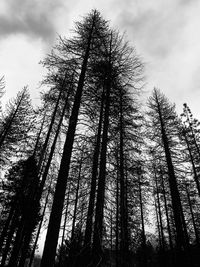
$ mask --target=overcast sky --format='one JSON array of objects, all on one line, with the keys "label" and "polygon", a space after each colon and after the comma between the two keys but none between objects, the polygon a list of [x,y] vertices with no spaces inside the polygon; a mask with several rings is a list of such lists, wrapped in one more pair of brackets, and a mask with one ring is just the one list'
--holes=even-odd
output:
[{"label": "overcast sky", "polygon": [[196,117],[200,120],[200,14],[200,0],[104,0],[67,0],[0,0],[0,76],[5,75],[6,85],[6,93],[4,101],[13,96],[25,85],[29,85],[32,97],[35,103],[39,95],[39,83],[42,79],[44,72],[43,68],[38,63],[51,48],[55,41],[58,34],[65,35],[69,35],[69,30],[73,28],[73,22],[78,20],[93,8],[97,8],[101,12],[105,19],[110,20],[111,25],[122,32],[126,32],[127,39],[134,45],[138,53],[142,58],[145,63],[146,90],[151,91],[154,86],[160,88],[167,96],[171,101],[176,103],[178,112],[181,112],[183,103],[187,102]]}]

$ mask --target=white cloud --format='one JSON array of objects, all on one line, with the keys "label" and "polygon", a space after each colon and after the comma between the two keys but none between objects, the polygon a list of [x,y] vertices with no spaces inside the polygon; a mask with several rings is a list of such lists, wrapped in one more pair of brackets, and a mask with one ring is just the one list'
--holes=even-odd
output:
[{"label": "white cloud", "polygon": [[6,93],[3,99],[3,105],[11,97],[15,96],[18,91],[22,89],[25,85],[29,85],[32,97],[34,102],[36,102],[39,96],[39,92],[38,87],[41,80],[44,73],[44,69],[38,63],[43,56],[43,46],[41,40],[33,40],[31,41],[22,35],[17,36],[13,35],[8,38],[0,43],[0,65],[1,75],[5,75],[6,87]]},{"label": "white cloud", "polygon": [[200,87],[199,73],[200,69],[200,37],[198,33],[200,26],[199,9],[200,11],[200,2],[196,1],[185,1],[181,0],[171,1],[173,0],[165,1],[156,0],[146,1],[132,1],[126,0],[124,4],[121,1],[121,11],[115,19],[127,33],[128,37],[145,60],[146,64],[146,74],[148,84],[147,89],[151,90],[155,86],[159,87],[170,99],[173,102],[177,103],[178,111],[181,112],[183,102],[191,102],[191,109],[200,117],[196,99],[200,96],[197,88]]},{"label": "white cloud", "polygon": [[46,41],[51,41],[55,36],[55,30],[54,17],[57,11],[62,7],[62,1],[45,0],[41,1],[35,0],[26,0],[28,1],[20,0],[6,0],[2,6],[1,4],[0,25],[0,38],[4,38],[11,35],[16,34],[24,34],[33,38],[40,38]]}]

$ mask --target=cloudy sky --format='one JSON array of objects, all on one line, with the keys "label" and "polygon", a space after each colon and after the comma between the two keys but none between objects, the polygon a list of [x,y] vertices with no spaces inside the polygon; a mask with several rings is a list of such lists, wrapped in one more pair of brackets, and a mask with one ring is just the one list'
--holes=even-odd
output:
[{"label": "cloudy sky", "polygon": [[200,13],[200,0],[104,0],[67,0],[0,0],[0,77],[5,74],[6,86],[6,94],[4,98],[4,102],[10,97],[15,95],[24,85],[29,85],[34,102],[36,103],[39,96],[39,83],[42,79],[44,72],[43,68],[38,63],[51,48],[55,41],[58,34],[65,35],[69,35],[75,21],[80,20],[81,16],[89,12],[92,8],[96,8],[101,12],[105,19],[110,20],[111,25],[122,32],[126,32],[127,39],[136,47],[137,52],[142,58],[145,63],[146,90],[151,91],[154,86],[159,87],[168,97],[171,101],[176,103],[178,112],[181,112],[183,102],[187,102],[196,117],[200,119]]}]

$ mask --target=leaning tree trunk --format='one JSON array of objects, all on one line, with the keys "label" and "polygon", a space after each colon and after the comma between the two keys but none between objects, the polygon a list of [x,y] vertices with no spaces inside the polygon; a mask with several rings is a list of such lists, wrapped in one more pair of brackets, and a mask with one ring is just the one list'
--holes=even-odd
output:
[{"label": "leaning tree trunk", "polygon": [[[50,152],[47,163],[45,167],[41,182],[40,181],[39,190],[38,187],[35,193],[37,195],[33,196],[35,197],[34,203],[35,209],[32,211],[36,213],[32,215],[32,220],[35,220],[35,223],[33,223],[33,227],[34,226],[37,224],[38,217],[37,213],[40,203],[40,201],[45,184],[48,173],[53,156],[57,140],[59,134],[66,108],[68,101],[68,96],[65,102],[65,104],[63,108],[61,116],[58,124],[57,129]],[[22,256],[21,254],[20,264],[23,266],[25,260],[26,252],[28,249],[34,227],[30,228],[32,227],[29,227],[25,235],[25,243],[23,247]],[[59,99],[60,98],[59,96],[56,105],[57,107],[55,107],[54,111],[51,122],[52,126],[48,128],[50,129],[51,128],[52,130],[53,123],[55,119],[56,112],[58,107]],[[51,130],[49,131],[48,129],[48,134],[50,134]],[[49,139],[49,137],[45,139]]]},{"label": "leaning tree trunk", "polygon": [[71,157],[74,140],[79,111],[81,100],[85,77],[90,51],[90,46],[92,38],[93,30],[95,22],[95,16],[94,14],[91,30],[89,35],[88,40],[86,51],[83,62],[80,75],[77,89],[73,106],[71,116],[70,115],[68,130],[64,146],[63,153],[61,161],[60,168],[57,180],[52,208],[50,216],[48,228],[45,242],[43,254],[41,262],[41,267],[53,267],[55,259],[57,243],[58,239],[64,201],[65,196],[65,192],[67,183]]},{"label": "leaning tree trunk", "polygon": [[42,122],[38,133],[37,136],[33,151],[33,156],[35,159],[36,155],[36,154],[40,140],[44,125],[46,117],[46,109],[45,112],[43,116]]},{"label": "leaning tree trunk", "polygon": [[183,227],[181,209],[182,211],[182,206],[178,189],[174,168],[172,161],[171,152],[169,146],[169,144],[165,129],[161,111],[159,102],[157,97],[157,104],[160,121],[161,128],[162,140],[164,148],[166,161],[167,163],[169,178],[170,191],[171,193],[172,205],[174,217],[176,232],[176,239],[177,247],[179,252],[183,249],[185,250],[187,247],[186,241],[184,237],[184,232]]},{"label": "leaning tree trunk", "polygon": [[64,107],[63,107],[59,122],[58,123],[57,130],[56,128],[56,133],[53,140],[47,162],[45,168],[44,166],[44,171],[40,183],[36,198],[36,202],[39,202],[41,198],[43,192],[47,177],[51,163],[55,150],[56,145],[57,141],[60,131],[63,120],[66,110],[68,102],[69,94],[70,94],[70,90],[69,90],[66,98],[65,101]]},{"label": "leaning tree trunk", "polygon": [[45,153],[47,148],[51,133],[52,133],[52,129],[55,121],[56,115],[59,105],[60,100],[63,93],[63,90],[62,90],[64,86],[65,80],[66,76],[63,81],[62,89],[61,89],[57,98],[57,99],[52,115],[50,123],[45,140],[44,144],[43,145],[42,150],[40,154],[38,165],[38,173],[40,169],[44,158]]},{"label": "leaning tree trunk", "polygon": [[[44,185],[44,183],[43,182],[43,187],[40,186],[39,191],[38,193],[38,186],[35,186],[35,190],[33,187],[32,190],[33,191],[32,198],[34,199],[32,209],[29,210],[30,213],[29,213],[30,222],[25,222],[25,224],[23,228],[23,232],[21,234],[21,238],[19,239],[18,250],[16,250],[16,253],[21,253],[19,265],[23,266],[25,262],[26,256],[29,246],[30,241],[32,236],[32,231],[33,233],[36,224],[37,224],[39,204],[40,199],[42,194],[42,190],[43,189]],[[39,169],[44,156],[44,153],[46,149],[52,129],[60,100],[62,92],[61,90],[57,99],[56,105],[53,112],[50,125],[48,131],[43,148],[43,150],[40,156],[40,161],[37,167]],[[49,158],[52,158],[53,152],[51,151]],[[35,147],[33,155],[34,154],[35,156],[36,149]],[[54,140],[55,143],[57,138],[57,136]],[[60,119],[59,127],[60,127],[61,121]],[[28,214],[25,215],[27,218]],[[41,127],[40,131],[42,129],[42,125]],[[37,140],[36,144],[38,142],[38,138]],[[51,165],[49,164],[48,168]],[[45,172],[46,176],[48,175]],[[37,136],[40,136],[40,132],[39,135]]]}]

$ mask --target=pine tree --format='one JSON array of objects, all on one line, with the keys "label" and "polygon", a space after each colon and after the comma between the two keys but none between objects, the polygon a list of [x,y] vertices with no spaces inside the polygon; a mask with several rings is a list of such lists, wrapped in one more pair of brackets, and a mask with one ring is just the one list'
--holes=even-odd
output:
[{"label": "pine tree", "polygon": [[[126,104],[122,103],[122,99],[124,96],[120,95],[123,91],[124,84],[128,85],[124,91],[130,91],[134,83],[134,79],[137,80],[141,74],[142,65],[138,58],[133,51],[118,33],[112,31],[107,46],[107,57],[104,59],[106,68],[105,77],[102,77],[104,82],[103,83],[105,91],[105,97],[104,110],[102,124],[102,137],[100,147],[101,147],[97,193],[97,198],[95,216],[93,243],[93,252],[96,263],[102,260],[102,248],[103,226],[106,180],[106,168],[108,163],[107,158],[108,145],[110,145],[113,135],[112,129],[114,129],[113,125],[116,121],[119,133],[120,133],[120,129],[119,125],[121,125],[121,141],[117,140],[117,144],[121,144],[121,152],[120,156],[121,164],[121,180],[120,186],[122,191],[121,196],[121,213],[125,212],[121,220],[121,231],[122,235],[128,236],[126,223],[127,219],[126,203],[125,190],[125,184],[123,160],[123,130],[122,132],[123,125],[122,104],[126,109]],[[123,243],[128,241],[122,241],[121,237],[121,246],[123,252],[122,255],[126,255],[128,248],[127,244]],[[120,117],[114,118],[114,114],[118,114],[118,112],[121,114],[121,123],[119,123]]]},{"label": "pine tree", "polygon": [[[4,229],[2,233],[5,232],[4,237],[6,239],[5,246],[1,248],[3,248],[3,255],[1,265],[4,266],[10,247],[13,241],[13,247],[12,247],[10,260],[9,262],[10,266],[17,266],[18,259],[18,254],[25,241],[24,239],[25,235],[24,233],[30,228],[34,228],[36,226],[29,210],[34,207],[34,192],[38,185],[38,179],[37,172],[36,163],[35,159],[31,156],[26,160],[22,160],[13,165],[5,178],[7,180],[6,185],[6,190],[8,194],[8,198],[7,200],[9,209],[12,214],[11,219],[9,213],[6,224],[4,225]],[[39,210],[36,211],[39,212]]]},{"label": "pine tree", "polygon": [[158,90],[154,89],[152,97],[150,97],[148,104],[150,109],[149,114],[151,120],[151,124],[153,128],[154,141],[161,151],[164,156],[167,168],[169,185],[172,203],[173,214],[174,218],[176,233],[176,243],[178,254],[178,260],[181,260],[181,251],[188,251],[189,242],[187,234],[186,229],[185,219],[183,213],[183,207],[181,201],[180,193],[178,184],[176,164],[175,149],[178,152],[180,142],[179,137],[179,127],[180,123],[177,117],[174,106],[170,104],[166,97]]},{"label": "pine tree", "polygon": [[4,112],[0,128],[0,146],[1,156],[0,158],[1,164],[5,164],[12,156],[16,157],[18,155],[30,155],[30,152],[32,145],[31,131],[33,130],[34,119],[34,115],[29,93],[27,87],[25,87],[18,93],[16,98],[12,100],[7,104],[6,111]]},{"label": "pine tree", "polygon": [[192,172],[194,177],[194,179],[199,196],[200,196],[199,171],[200,170],[199,163],[200,156],[199,141],[199,124],[198,120],[194,119],[192,114],[187,104],[184,104],[184,107],[183,112],[181,115],[182,122],[181,135],[183,140],[186,144],[186,148],[188,156],[188,159],[187,159],[190,163],[192,168]]},{"label": "pine tree", "polygon": [[105,22],[101,18],[97,11],[94,11],[85,18],[83,23],[78,23],[77,28],[78,38],[69,40],[65,47],[69,47],[65,53],[71,50],[75,53],[78,52],[77,48],[81,49],[81,57],[82,61],[78,83],[70,118],[69,123],[68,130],[63,151],[63,154],[60,166],[54,198],[52,209],[50,217],[46,240],[42,259],[41,266],[53,266],[55,257],[57,243],[61,219],[68,174],[69,172],[70,162],[72,151],[79,110],[84,85],[85,77],[87,69],[88,62],[93,50],[92,45],[95,41],[98,47],[99,34],[101,35],[103,25],[106,28]]}]

